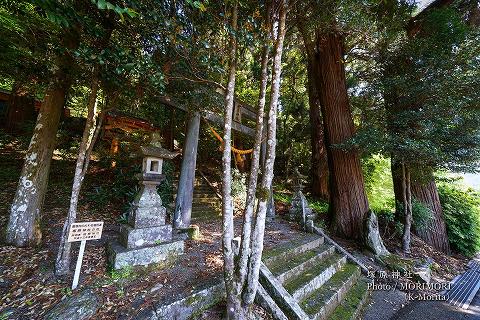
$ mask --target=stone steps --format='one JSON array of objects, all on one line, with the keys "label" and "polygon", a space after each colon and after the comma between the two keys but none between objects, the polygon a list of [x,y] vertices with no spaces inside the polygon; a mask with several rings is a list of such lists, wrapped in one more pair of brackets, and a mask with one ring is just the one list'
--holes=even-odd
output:
[{"label": "stone steps", "polygon": [[284,263],[290,259],[294,256],[301,254],[307,251],[318,247],[319,245],[323,244],[324,240],[322,237],[314,236],[309,236],[299,240],[291,241],[285,244],[272,249],[266,250],[262,258],[264,262],[268,267],[277,263]]},{"label": "stone steps", "polygon": [[360,279],[351,289],[346,295],[344,299],[341,304],[337,306],[331,315],[329,319],[332,320],[354,320],[359,318],[361,312],[367,301],[369,294],[367,287],[367,281],[364,279]]},{"label": "stone steps", "polygon": [[274,301],[290,319],[309,319],[313,320],[342,319],[356,319],[368,295],[366,279],[361,277],[360,268],[355,264],[348,262],[345,254],[339,253],[333,245],[325,244],[322,237],[308,235],[304,238],[266,251],[263,259],[265,266],[268,270],[261,273],[261,279],[263,283],[268,285],[264,286]]},{"label": "stone steps", "polygon": [[338,254],[334,254],[329,256],[322,261],[320,263],[305,271],[298,276],[285,283],[284,285],[288,292],[299,302],[319,288],[335,274],[346,262],[346,257]]},{"label": "stone steps", "polygon": [[346,294],[357,280],[360,275],[360,271],[358,267],[352,264],[347,263],[322,286],[300,302],[300,304],[305,311],[312,319],[321,320],[326,319],[326,316],[332,313],[333,311],[344,298]]},{"label": "stone steps", "polygon": [[[218,197],[215,190],[209,185],[200,177],[196,177],[194,188],[193,198],[192,203],[192,218],[201,219],[207,216],[214,216],[218,213],[221,206],[221,201]],[[173,196],[175,200],[176,194],[176,189],[178,185],[178,180],[174,180],[173,184],[174,186],[174,194]],[[172,206],[172,211],[174,208],[174,203]]]},{"label": "stone steps", "polygon": [[335,248],[332,246],[323,244],[316,248],[303,253],[298,255],[294,257],[289,261],[285,263],[279,264],[274,267],[270,268],[272,272],[276,275],[278,280],[282,283],[284,283],[290,279],[299,276],[303,272],[309,268],[313,267],[318,264],[324,259],[335,252]]}]

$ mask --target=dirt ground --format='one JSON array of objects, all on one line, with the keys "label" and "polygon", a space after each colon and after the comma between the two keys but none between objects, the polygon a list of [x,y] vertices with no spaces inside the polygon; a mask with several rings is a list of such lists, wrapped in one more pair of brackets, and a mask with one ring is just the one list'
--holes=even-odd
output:
[{"label": "dirt ground", "polygon": [[[143,309],[163,300],[187,293],[215,276],[221,276],[222,260],[220,247],[221,239],[221,217],[217,215],[194,217],[192,223],[200,225],[201,237],[198,241],[186,241],[184,254],[174,263],[114,271],[108,269],[104,244],[117,238],[120,224],[118,221],[125,209],[118,202],[112,201],[100,206],[81,200],[77,221],[105,221],[104,232],[101,240],[88,242],[84,258],[79,290],[85,287],[92,287],[102,300],[96,319],[129,319]],[[58,302],[72,294],[70,288],[72,275],[65,277],[56,277],[53,271],[55,255],[57,251],[61,227],[67,214],[75,161],[55,156],[51,168],[48,191],[45,201],[42,219],[43,237],[42,245],[37,248],[18,248],[0,245],[0,319],[39,319]],[[8,220],[9,208],[14,195],[24,156],[20,142],[14,141],[0,146],[0,229],[4,230]],[[466,259],[459,256],[447,256],[434,250],[414,236],[412,243],[413,257],[431,257],[434,261],[433,276],[447,282],[465,268]],[[265,237],[265,248],[302,237],[297,225],[278,219],[267,225]],[[110,172],[93,161],[86,179],[82,195],[115,178]],[[348,248],[367,265],[379,267],[371,255],[362,251],[359,243],[335,238],[343,245]],[[223,310],[221,306],[214,308],[205,314],[204,318],[219,319]],[[399,252],[398,242],[393,238],[385,242],[390,252]],[[240,219],[236,217],[235,226],[237,236],[240,231]],[[277,210],[281,212],[287,208],[284,203],[277,203]],[[76,243],[72,255],[74,264],[78,248]]]},{"label": "dirt ground", "polygon": [[[185,294],[212,277],[221,275],[222,259],[220,247],[221,239],[221,216],[198,217],[193,219],[193,223],[200,225],[201,237],[198,241],[185,241],[185,254],[172,264],[141,267],[119,271],[108,270],[104,245],[117,237],[120,224],[117,220],[122,214],[121,206],[110,203],[100,207],[82,201],[79,210],[78,221],[105,221],[104,232],[101,240],[87,242],[78,291],[85,287],[92,287],[103,301],[95,319],[125,319],[130,318],[144,308],[167,297]],[[52,163],[48,191],[45,201],[42,219],[43,235],[42,245],[37,248],[17,248],[10,246],[0,246],[0,314],[8,319],[40,319],[55,304],[73,293],[70,289],[72,276],[56,277],[53,271],[55,255],[58,248],[60,232],[67,212],[74,167],[74,162],[56,157]],[[11,143],[0,149],[0,161],[3,172],[0,176],[0,223],[2,231],[7,224],[10,204],[14,195],[17,181],[23,160],[23,153],[17,144]],[[291,240],[301,235],[294,224],[279,221],[268,224],[265,236],[265,247],[268,248],[282,242]],[[109,178],[109,173],[99,168],[93,162],[82,194]],[[72,266],[76,259],[78,244],[74,244]],[[240,231],[240,221],[236,218],[235,225],[237,235]]]}]

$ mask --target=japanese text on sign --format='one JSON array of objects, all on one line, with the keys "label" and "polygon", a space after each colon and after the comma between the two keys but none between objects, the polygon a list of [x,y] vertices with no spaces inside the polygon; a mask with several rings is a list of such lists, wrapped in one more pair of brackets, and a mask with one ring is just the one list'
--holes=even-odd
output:
[{"label": "japanese text on sign", "polygon": [[68,236],[68,242],[72,242],[86,240],[91,240],[100,239],[101,237],[103,226],[103,220],[98,222],[87,222],[73,223],[70,228]]}]

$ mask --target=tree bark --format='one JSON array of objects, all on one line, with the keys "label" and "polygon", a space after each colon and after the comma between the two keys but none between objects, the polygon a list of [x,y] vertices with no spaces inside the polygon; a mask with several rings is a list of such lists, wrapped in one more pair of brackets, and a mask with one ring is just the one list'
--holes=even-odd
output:
[{"label": "tree bark", "polygon": [[328,179],[328,164],[322,120],[320,110],[320,101],[316,86],[314,82],[315,77],[314,73],[316,69],[314,65],[315,61],[312,57],[308,56],[308,65],[307,69],[308,79],[308,86],[309,108],[311,131],[311,142],[312,156],[311,163],[312,185],[312,196],[326,200],[329,200]]},{"label": "tree bark", "polygon": [[23,168],[20,177],[15,197],[11,206],[9,219],[6,236],[6,242],[18,247],[28,246],[32,246],[40,244],[42,235],[40,227],[41,211],[47,187],[50,165],[55,145],[57,131],[64,104],[67,87],[63,84],[58,83],[49,90],[37,118],[36,126],[27,151]]},{"label": "tree bark", "polygon": [[177,194],[175,204],[175,209],[173,223],[175,228],[185,228],[190,227],[195,175],[198,142],[199,138],[200,118],[200,114],[197,112],[191,115],[188,121],[186,137],[183,152],[183,156]]},{"label": "tree bark", "polygon": [[234,34],[230,36],[229,53],[229,73],[225,98],[225,105],[224,124],[222,166],[223,171],[222,180],[222,189],[223,241],[222,245],[224,265],[224,276],[226,291],[227,319],[243,319],[241,300],[235,284],[235,263],[233,245],[232,243],[234,236],[233,205],[231,190],[231,132],[234,103],[236,74],[237,50],[236,32],[237,28],[238,3],[234,2],[231,14],[231,27]]},{"label": "tree bark", "polygon": [[259,271],[260,267],[262,254],[267,206],[272,190],[272,183],[274,175],[274,167],[276,147],[276,128],[278,104],[280,93],[280,85],[281,79],[283,47],[286,29],[285,25],[286,23],[287,5],[285,0],[279,1],[280,9],[278,20],[277,34],[274,51],[273,62],[272,83],[271,88],[268,121],[266,157],[258,199],[258,203],[255,224],[251,238],[251,256],[249,260],[246,289],[243,295],[243,302],[250,307],[254,300],[258,286]]},{"label": "tree bark", "polygon": [[[264,121],[267,85],[268,81],[268,54],[269,56],[268,40],[266,40],[262,52],[261,70],[260,89],[257,107],[256,128],[254,144],[254,149],[252,153],[252,157],[244,212],[242,234],[242,238],[239,255],[239,265],[238,270],[239,278],[237,290],[240,291],[245,282],[247,271],[248,261],[251,251],[251,233],[253,220],[253,216],[256,200],[256,194],[260,163],[261,151],[263,145],[262,141],[263,137],[264,127],[263,121]],[[263,168],[264,163],[262,163]]]},{"label": "tree bark", "polygon": [[[68,49],[64,54],[58,58],[57,64],[58,68],[48,89],[36,120],[36,124],[27,152],[14,199],[11,206],[9,220],[6,233],[6,243],[19,247],[39,245],[42,237],[40,226],[41,212],[45,195],[47,188],[49,171],[56,140],[56,136],[67,93],[71,83],[70,72],[74,63]],[[78,35],[73,29],[65,34],[63,41],[66,47],[70,49],[78,47]]]},{"label": "tree bark", "polygon": [[[447,232],[437,188],[434,178],[430,176],[426,181],[412,172],[411,185],[411,189],[412,197],[420,202],[432,211],[433,219],[427,221],[427,225],[423,228],[415,228],[415,221],[413,221],[414,233],[427,243],[442,252],[449,254],[450,250]],[[401,164],[392,158],[392,175],[394,190],[396,206],[395,221],[405,222],[403,211],[402,188],[402,181]]]},{"label": "tree bark", "polygon": [[[248,319],[257,290],[263,243],[267,205],[271,189],[275,156],[276,136],[276,118],[280,89],[281,60],[285,33],[286,3],[282,0],[280,4],[276,42],[274,52],[272,79],[272,87],[268,120],[267,139],[264,170],[262,170],[261,186],[257,189],[263,133],[265,128],[263,124],[266,90],[268,78],[267,74],[268,62],[268,43],[264,46],[262,54],[262,72],[261,76],[254,150],[247,192],[247,199],[244,214],[244,221],[238,259],[234,259],[234,254],[232,245],[233,235],[233,216],[230,191],[231,141],[230,139],[232,116],[235,76],[235,63],[236,55],[234,49],[237,44],[231,44],[230,61],[230,74],[227,88],[223,163],[223,227],[224,272],[227,295],[227,319]],[[256,214],[254,213],[256,196],[258,199]],[[233,15],[236,21],[236,7]]]},{"label": "tree bark", "polygon": [[403,250],[406,254],[410,253],[411,233],[412,217],[412,205],[411,186],[411,182],[410,171],[406,164],[402,160],[402,197],[404,217],[404,226],[402,240],[402,246]]},{"label": "tree bark", "polygon": [[55,265],[55,272],[58,276],[70,273],[71,245],[67,240],[70,227],[76,220],[78,203],[81,189],[83,181],[88,169],[88,164],[91,151],[95,143],[96,138],[101,127],[101,121],[98,126],[94,126],[95,122],[97,101],[97,96],[99,84],[98,73],[95,73],[92,80],[91,89],[89,96],[87,109],[88,109],[86,122],[82,138],[79,149],[72,188],[69,211],[63,227]]},{"label": "tree bark", "polygon": [[354,125],[348,99],[345,74],[345,67],[343,61],[343,36],[333,31],[317,35],[316,59],[318,63],[317,84],[322,111],[329,172],[330,198],[330,212],[333,217],[334,232],[344,237],[358,239],[362,238],[362,227],[364,218],[369,208],[364,186],[364,182],[357,150],[342,150],[334,145],[344,143],[354,135]]},{"label": "tree bark", "polygon": [[[415,233],[423,240],[438,250],[448,254],[450,253],[450,249],[448,239],[445,222],[443,218],[443,214],[437,187],[433,177],[426,182],[413,179],[411,185],[413,198],[419,201],[432,211],[432,220],[428,220],[427,224],[424,229],[421,228],[414,228]],[[415,221],[413,226],[415,227]]]}]

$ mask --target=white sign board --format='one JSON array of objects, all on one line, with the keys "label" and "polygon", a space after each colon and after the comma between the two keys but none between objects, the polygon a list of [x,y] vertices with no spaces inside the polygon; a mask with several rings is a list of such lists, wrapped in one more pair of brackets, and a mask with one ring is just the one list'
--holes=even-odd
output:
[{"label": "white sign board", "polygon": [[79,277],[86,243],[87,240],[91,240],[100,239],[102,234],[103,226],[104,221],[98,221],[96,222],[87,222],[73,223],[70,227],[67,241],[72,242],[81,241],[79,250],[79,254],[77,260],[72,286],[72,290],[78,286]]},{"label": "white sign board", "polygon": [[70,228],[68,236],[68,242],[73,242],[77,241],[90,240],[100,239],[102,234],[103,226],[104,221],[99,221],[97,222],[87,222],[73,223]]}]

